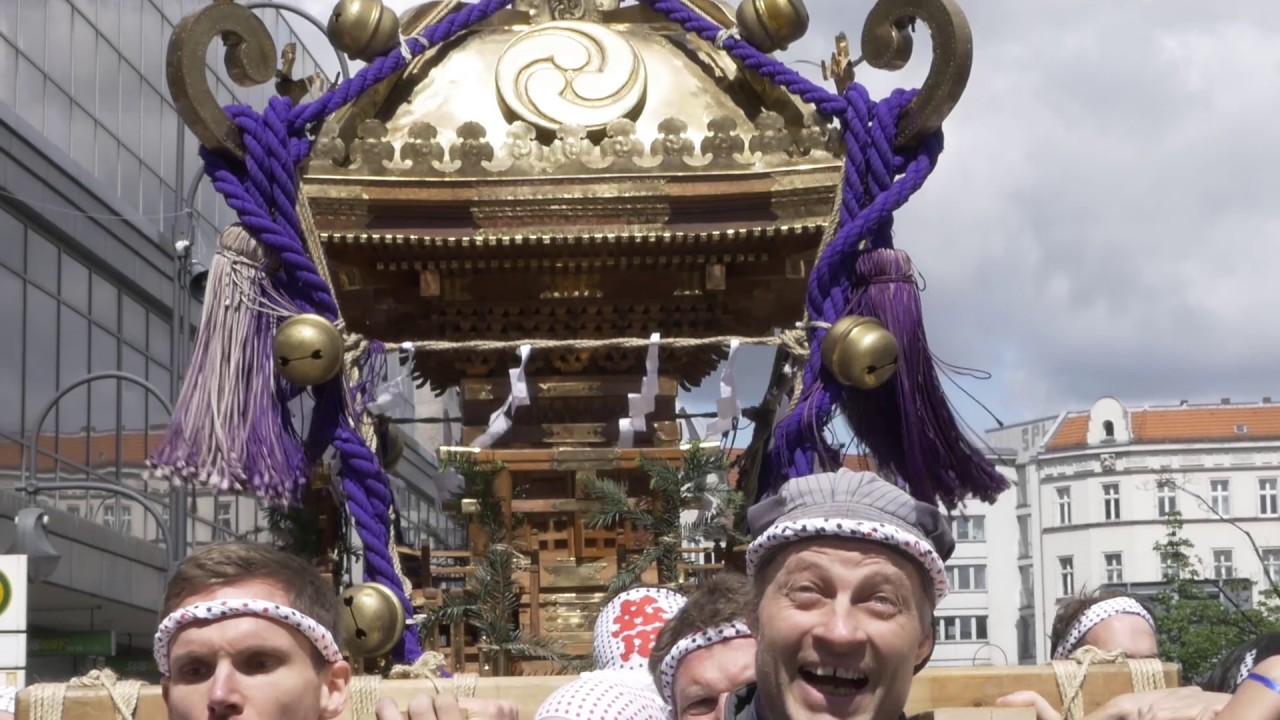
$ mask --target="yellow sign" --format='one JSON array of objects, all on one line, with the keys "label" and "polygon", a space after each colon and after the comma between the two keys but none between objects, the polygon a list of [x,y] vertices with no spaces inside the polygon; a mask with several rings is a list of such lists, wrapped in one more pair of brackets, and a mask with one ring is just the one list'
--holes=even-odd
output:
[{"label": "yellow sign", "polygon": [[12,585],[7,574],[2,570],[0,570],[0,615],[3,615],[10,605],[13,597],[13,592]]}]

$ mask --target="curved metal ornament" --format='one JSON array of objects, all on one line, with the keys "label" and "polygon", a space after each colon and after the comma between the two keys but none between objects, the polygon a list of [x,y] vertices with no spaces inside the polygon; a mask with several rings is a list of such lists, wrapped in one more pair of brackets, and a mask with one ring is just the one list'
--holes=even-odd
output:
[{"label": "curved metal ornament", "polygon": [[897,138],[898,146],[912,145],[939,129],[956,104],[966,88],[972,66],[973,42],[969,22],[955,0],[879,0],[869,13],[862,34],[862,53],[866,63],[878,69],[899,70],[906,66],[912,56],[913,42],[909,27],[918,19],[928,25],[933,41],[933,55],[928,75],[919,93],[903,113]]},{"label": "curved metal ornament", "polygon": [[182,18],[174,29],[167,50],[167,82],[178,114],[205,147],[243,157],[243,146],[239,131],[222,108],[210,87],[206,73],[206,58],[209,45],[219,36],[226,46],[224,62],[230,78],[242,87],[252,87],[275,79],[276,51],[273,39],[263,21],[250,10],[230,0],[216,1]]}]

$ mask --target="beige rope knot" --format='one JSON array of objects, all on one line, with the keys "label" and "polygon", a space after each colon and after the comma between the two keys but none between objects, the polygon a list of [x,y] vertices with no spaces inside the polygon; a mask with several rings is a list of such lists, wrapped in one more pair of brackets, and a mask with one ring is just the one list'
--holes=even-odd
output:
[{"label": "beige rope knot", "polygon": [[[375,716],[377,703],[380,698],[380,685],[383,678],[379,675],[360,675],[353,677],[348,689],[348,702],[352,720],[367,720]],[[440,687],[435,681],[441,677],[441,671],[445,669],[446,659],[440,652],[426,651],[412,665],[397,665],[392,667],[387,676],[388,679],[427,679],[431,684],[436,695],[440,694]],[[478,675],[471,673],[458,673],[453,676],[453,693],[456,697],[471,698],[475,696]],[[44,720],[33,716],[31,720]]]},{"label": "beige rope knot", "polygon": [[1084,717],[1083,696],[1082,689],[1090,666],[1121,663],[1128,666],[1134,693],[1165,688],[1163,667],[1159,659],[1128,659],[1123,651],[1104,651],[1092,646],[1083,646],[1072,653],[1069,659],[1052,661],[1064,712],[1064,720],[1079,720]]},{"label": "beige rope knot", "polygon": [[67,687],[88,688],[105,688],[112,702],[117,720],[132,720],[137,707],[138,697],[143,684],[140,680],[118,678],[114,672],[108,669],[90,671],[85,675],[71,679],[66,683],[49,683],[33,685],[27,690],[31,705],[30,720],[62,720],[65,692]]}]

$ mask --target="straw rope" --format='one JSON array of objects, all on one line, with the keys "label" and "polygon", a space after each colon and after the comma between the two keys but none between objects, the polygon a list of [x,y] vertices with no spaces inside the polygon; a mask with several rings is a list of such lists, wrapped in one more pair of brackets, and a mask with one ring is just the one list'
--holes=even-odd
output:
[{"label": "straw rope", "polygon": [[1092,646],[1084,646],[1075,651],[1069,659],[1052,661],[1064,712],[1064,720],[1080,720],[1085,717],[1082,690],[1090,666],[1117,663],[1125,663],[1129,669],[1133,692],[1143,692],[1165,688],[1165,684],[1162,663],[1157,659],[1127,659],[1122,651],[1106,652]]}]

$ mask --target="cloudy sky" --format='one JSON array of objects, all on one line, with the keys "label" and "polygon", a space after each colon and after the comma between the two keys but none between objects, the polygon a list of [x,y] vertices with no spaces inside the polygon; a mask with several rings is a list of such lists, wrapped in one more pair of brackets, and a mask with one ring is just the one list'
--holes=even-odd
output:
[{"label": "cloudy sky", "polygon": [[[964,385],[1007,423],[1088,407],[1098,396],[1114,395],[1131,404],[1280,397],[1280,321],[1280,47],[1280,1],[1252,0],[960,0],[973,28],[976,55],[968,89],[946,125],[947,149],[931,181],[898,215],[896,243],[909,252],[929,282],[924,297],[928,333],[935,353],[951,363],[987,369],[992,379]],[[856,44],[870,0],[809,0],[813,31],[784,57],[817,61],[830,55],[835,30],[845,29]],[[862,68],[858,78],[875,96],[921,83],[929,60],[923,37],[911,67],[897,74]],[[772,351],[756,349],[742,356],[744,405],[759,399]],[[995,424],[977,405],[953,393],[964,418],[981,429]],[[715,393],[714,377],[687,404],[704,410]],[[310,7],[325,18],[332,3],[311,1]],[[399,10],[412,3],[389,2]]]}]

